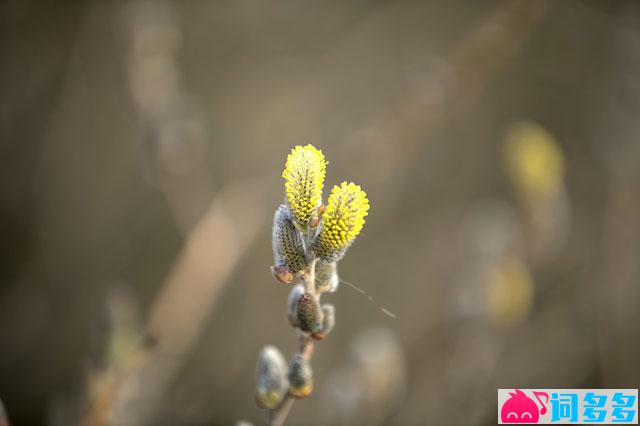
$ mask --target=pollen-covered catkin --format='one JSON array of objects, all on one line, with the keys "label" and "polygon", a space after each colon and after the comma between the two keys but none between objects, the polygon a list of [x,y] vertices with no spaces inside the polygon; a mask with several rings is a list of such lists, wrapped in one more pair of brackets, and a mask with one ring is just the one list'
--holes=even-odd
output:
[{"label": "pollen-covered catkin", "polygon": [[325,262],[334,262],[340,260],[361,230],[365,222],[364,217],[368,214],[369,203],[365,192],[357,184],[344,182],[339,186],[334,186],[327,203],[326,210],[323,215],[319,231],[311,246],[312,251]]},{"label": "pollen-covered catkin", "polygon": [[287,203],[291,210],[293,218],[301,228],[306,229],[307,225],[321,203],[322,193],[325,176],[326,164],[323,152],[310,145],[305,146],[296,146],[288,156],[282,176],[285,180],[285,193]]}]

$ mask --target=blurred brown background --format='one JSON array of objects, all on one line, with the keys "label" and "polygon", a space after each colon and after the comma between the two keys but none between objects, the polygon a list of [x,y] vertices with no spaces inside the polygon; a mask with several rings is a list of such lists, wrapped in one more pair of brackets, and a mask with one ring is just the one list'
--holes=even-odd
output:
[{"label": "blurred brown background", "polygon": [[[290,355],[296,340],[284,317],[288,289],[271,279],[270,222],[283,195],[280,175],[287,154],[294,145],[312,143],[329,159],[326,191],[343,180],[354,180],[368,192],[371,208],[364,231],[339,267],[342,278],[366,290],[374,301],[345,285],[327,298],[337,306],[337,329],[318,346],[313,362],[316,392],[294,406],[288,424],[381,424],[396,425],[495,424],[497,387],[639,387],[640,376],[640,3],[631,1],[504,2],[500,1],[179,1],[0,1],[0,319],[0,397],[13,424],[96,424],[218,425],[243,420],[262,425],[264,413],[253,404],[255,358],[263,344],[274,344]],[[157,348],[131,362],[145,327],[157,338]],[[101,420],[91,423],[92,409]]]}]

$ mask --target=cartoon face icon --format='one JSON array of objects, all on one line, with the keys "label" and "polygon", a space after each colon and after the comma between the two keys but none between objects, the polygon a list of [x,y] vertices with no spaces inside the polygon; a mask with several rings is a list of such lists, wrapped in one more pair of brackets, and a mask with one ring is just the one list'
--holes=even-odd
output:
[{"label": "cartoon face icon", "polygon": [[544,392],[534,392],[536,399],[542,404],[542,409],[540,413],[537,404],[520,390],[516,388],[515,392],[509,392],[510,397],[503,405],[501,411],[501,421],[504,423],[538,423],[539,415],[546,413],[546,407],[540,400],[540,396],[545,396],[548,402],[548,395]]}]

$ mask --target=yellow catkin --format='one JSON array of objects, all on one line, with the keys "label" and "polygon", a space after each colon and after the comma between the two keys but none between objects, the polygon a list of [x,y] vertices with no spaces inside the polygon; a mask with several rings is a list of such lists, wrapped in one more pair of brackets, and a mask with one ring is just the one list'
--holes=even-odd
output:
[{"label": "yellow catkin", "polygon": [[322,223],[320,232],[313,244],[314,251],[322,258],[337,260],[360,232],[365,222],[364,217],[368,214],[369,204],[366,194],[359,186],[353,183],[342,182],[340,186],[334,186],[322,218]]},{"label": "yellow catkin", "polygon": [[321,203],[322,191],[324,183],[326,168],[326,164],[323,152],[310,145],[304,146],[296,146],[288,156],[282,176],[285,180],[285,191],[287,202],[290,208],[295,221],[302,227],[306,227],[310,219],[313,215],[315,211]]}]

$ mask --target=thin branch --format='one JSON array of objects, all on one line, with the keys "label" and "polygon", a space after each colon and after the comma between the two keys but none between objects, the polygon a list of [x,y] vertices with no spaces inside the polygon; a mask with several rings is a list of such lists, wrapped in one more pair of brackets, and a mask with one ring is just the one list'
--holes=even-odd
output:
[{"label": "thin branch", "polygon": [[268,415],[267,426],[282,426],[284,423],[295,401],[295,396],[294,398],[291,394],[287,394],[281,403],[276,409],[270,410]]}]

